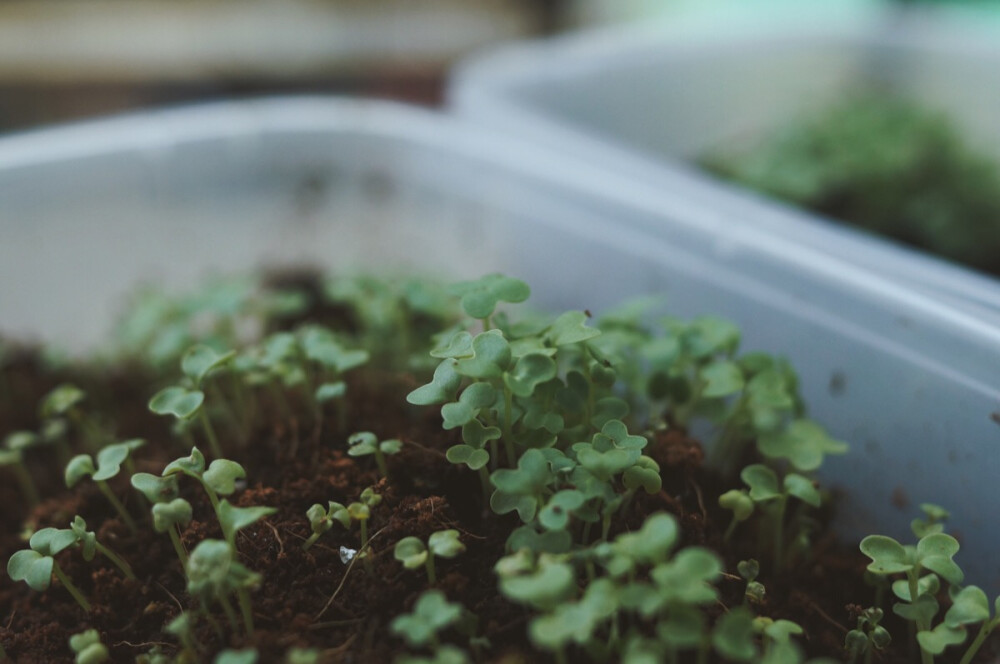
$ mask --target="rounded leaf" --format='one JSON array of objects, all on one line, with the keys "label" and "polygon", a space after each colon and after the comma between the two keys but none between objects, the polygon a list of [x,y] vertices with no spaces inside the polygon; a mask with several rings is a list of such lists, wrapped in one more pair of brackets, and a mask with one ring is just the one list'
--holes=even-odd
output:
[{"label": "rounded leaf", "polygon": [[15,581],[24,581],[33,589],[37,591],[44,591],[50,586],[54,560],[51,556],[44,556],[36,551],[28,549],[19,551],[13,554],[8,562],[7,571],[11,579]]},{"label": "rounded leaf", "polygon": [[219,506],[219,520],[224,534],[229,541],[233,540],[236,532],[253,524],[263,518],[277,512],[277,508],[261,506],[241,507],[234,506],[228,500],[222,499]]},{"label": "rounded leaf", "polygon": [[866,567],[870,572],[881,575],[906,572],[912,569],[913,565],[908,561],[906,551],[902,545],[890,537],[879,535],[871,535],[864,538],[859,545],[860,551],[874,561]]},{"label": "rounded leaf", "polygon": [[718,501],[720,506],[733,512],[734,518],[738,521],[744,521],[752,515],[754,510],[754,502],[745,491],[737,490],[733,489],[728,491],[720,496]]},{"label": "rounded leaf", "polygon": [[743,389],[744,381],[742,370],[735,362],[727,361],[719,361],[708,365],[699,372],[699,376],[705,384],[701,394],[707,398],[721,398],[737,393]]},{"label": "rounded leaf", "polygon": [[199,386],[209,372],[231,361],[236,355],[236,351],[232,350],[223,354],[218,353],[210,347],[205,345],[195,345],[187,350],[181,360],[181,368],[183,372],[192,382],[195,386]]},{"label": "rounded leaf", "polygon": [[750,488],[749,495],[756,503],[780,497],[782,495],[777,476],[773,470],[762,464],[752,464],[741,471],[740,477]]},{"label": "rounded leaf", "polygon": [[160,502],[153,505],[152,510],[154,529],[158,532],[166,532],[172,525],[185,526],[192,520],[193,514],[191,505],[187,501],[182,498],[176,498],[167,502]]},{"label": "rounded leaf", "polygon": [[477,280],[458,283],[449,288],[453,294],[461,296],[461,306],[469,316],[479,319],[485,319],[492,315],[499,302],[519,303],[525,301],[530,295],[530,289],[526,282],[499,274],[489,274]]},{"label": "rounded leaf", "polygon": [[84,478],[93,475],[96,471],[93,460],[89,454],[81,454],[72,458],[66,467],[64,475],[65,482],[67,487],[71,488]]},{"label": "rounded leaf", "polygon": [[431,382],[414,390],[407,395],[406,399],[409,403],[417,405],[430,405],[448,402],[454,399],[462,379],[456,370],[457,361],[453,359],[446,359],[440,363],[434,372]]},{"label": "rounded leaf", "polygon": [[29,541],[29,545],[31,549],[45,556],[52,556],[73,545],[79,541],[78,535],[71,529],[58,529],[49,527],[41,529],[32,535]]},{"label": "rounded leaf", "polygon": [[452,558],[465,551],[467,547],[460,541],[458,530],[452,529],[438,531],[431,534],[428,540],[428,548],[434,556],[446,558]]},{"label": "rounded leaf", "polygon": [[84,400],[86,394],[79,388],[71,384],[64,384],[55,388],[46,395],[41,404],[40,412],[42,419],[47,419],[57,415],[62,415],[68,412],[75,406]]},{"label": "rounded leaf", "polygon": [[820,508],[822,501],[820,494],[811,480],[799,474],[791,473],[784,478],[784,486],[787,493],[814,507]]},{"label": "rounded leaf", "polygon": [[215,459],[203,474],[202,481],[219,495],[230,495],[236,491],[236,480],[246,478],[246,471],[239,463],[226,459]]},{"label": "rounded leaf", "polygon": [[161,415],[171,415],[180,419],[189,419],[195,416],[205,400],[204,394],[198,390],[190,390],[177,386],[171,386],[161,390],[150,399],[148,406],[153,413]]},{"label": "rounded leaf", "polygon": [[205,469],[205,459],[203,455],[197,447],[193,447],[191,453],[188,457],[182,457],[173,461],[166,466],[161,474],[166,477],[178,473],[183,473],[200,478]]},{"label": "rounded leaf", "polygon": [[602,335],[600,330],[586,326],[587,314],[582,311],[567,311],[559,316],[551,325],[545,336],[551,344],[558,346],[579,343]]},{"label": "rounded leaf", "polygon": [[576,587],[574,570],[569,564],[558,562],[541,563],[534,572],[526,575],[502,577],[500,581],[500,590],[507,597],[515,601],[527,604],[543,610],[556,606],[574,592]]},{"label": "rounded leaf", "polygon": [[425,565],[428,553],[427,549],[423,542],[417,537],[409,536],[398,541],[394,548],[394,558],[399,561],[408,569],[415,569]]},{"label": "rounded leaf", "polygon": [[179,490],[176,474],[163,477],[145,473],[136,473],[130,479],[131,485],[146,497],[152,503],[169,502],[178,496]]},{"label": "rounded leaf", "polygon": [[967,586],[957,593],[951,606],[945,616],[945,624],[951,627],[958,627],[962,625],[974,624],[984,622],[990,619],[989,601],[985,593],[978,586]]},{"label": "rounded leaf", "polygon": [[447,450],[446,456],[449,462],[456,464],[464,464],[472,470],[477,470],[486,466],[489,462],[490,457],[488,452],[483,449],[477,449],[465,444],[461,444],[453,446]]}]

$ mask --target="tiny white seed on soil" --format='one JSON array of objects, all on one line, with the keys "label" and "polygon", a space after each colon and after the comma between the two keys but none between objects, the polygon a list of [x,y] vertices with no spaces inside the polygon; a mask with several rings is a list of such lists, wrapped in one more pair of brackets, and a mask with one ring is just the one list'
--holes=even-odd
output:
[{"label": "tiny white seed on soil", "polygon": [[344,546],[340,546],[340,558],[343,564],[347,564],[357,555],[357,550],[353,549]]}]

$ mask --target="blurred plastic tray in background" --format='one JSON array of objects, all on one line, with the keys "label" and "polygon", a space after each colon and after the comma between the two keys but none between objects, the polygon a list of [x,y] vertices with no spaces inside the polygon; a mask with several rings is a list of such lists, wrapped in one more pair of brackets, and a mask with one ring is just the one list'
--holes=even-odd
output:
[{"label": "blurred plastic tray in background", "polygon": [[850,454],[825,464],[822,478],[843,490],[838,527],[848,539],[875,532],[906,538],[913,510],[893,507],[893,494],[947,505],[963,538],[962,566],[992,593],[1000,589],[1000,531],[992,527],[999,429],[989,416],[1000,406],[1000,316],[978,318],[926,294],[796,243],[767,236],[747,224],[733,228],[700,222],[715,212],[690,201],[663,208],[664,192],[655,186],[444,115],[376,102],[299,99],[215,105],[129,116],[0,138],[0,332],[39,337],[79,350],[94,347],[109,332],[111,320],[135,284],[151,281],[173,289],[193,286],[208,274],[279,264],[313,264],[329,270],[406,270],[469,278],[497,269],[530,281],[536,307],[601,310],[632,296],[661,293],[676,316],[711,314],[732,318],[744,329],[744,350],[763,350],[787,356],[798,370],[811,415],[853,446]]},{"label": "blurred plastic tray in background", "polygon": [[1000,19],[981,24],[974,12],[908,11],[873,4],[847,6],[806,4],[799,11],[773,12],[754,6],[724,13],[698,12],[649,25],[595,31],[507,47],[473,59],[455,71],[449,93],[452,110],[489,128],[506,130],[575,158],[653,184],[662,190],[665,209],[681,201],[696,202],[716,213],[703,222],[721,227],[739,224],[796,242],[953,302],[973,314],[981,307],[1000,311],[1000,281],[789,207],[702,174],[684,161],[729,141],[763,134],[810,108],[817,108],[863,86],[879,85],[949,114],[977,148],[1000,159]]}]

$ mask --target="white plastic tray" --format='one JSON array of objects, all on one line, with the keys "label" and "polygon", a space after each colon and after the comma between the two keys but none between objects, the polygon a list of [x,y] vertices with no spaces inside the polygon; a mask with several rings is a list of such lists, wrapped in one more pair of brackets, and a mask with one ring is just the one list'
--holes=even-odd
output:
[{"label": "white plastic tray", "polygon": [[455,71],[448,96],[456,112],[487,127],[507,130],[581,160],[641,179],[662,189],[665,199],[697,201],[724,215],[729,222],[774,234],[879,272],[923,291],[1000,310],[1000,281],[895,244],[782,205],[697,172],[683,161],[732,140],[760,134],[863,85],[876,85],[902,93],[953,117],[976,147],[1000,159],[1000,21],[978,25],[974,15],[895,12],[873,5],[847,8],[806,3],[810,10],[777,16],[754,5],[723,16],[697,14],[658,25],[596,31],[508,47],[471,60]]},{"label": "white plastic tray", "polygon": [[[119,118],[0,139],[0,332],[34,335],[80,348],[94,347],[127,291],[142,280],[186,287],[213,271],[238,270],[275,261],[309,262],[328,268],[405,268],[466,277],[498,269],[532,282],[539,307],[601,309],[632,295],[663,292],[676,315],[718,314],[742,325],[746,348],[785,354],[797,366],[812,415],[854,446],[848,456],[832,460],[824,469],[825,480],[845,490],[839,525],[846,538],[877,532],[903,537],[918,501],[933,501],[952,508],[963,539],[962,563],[977,581],[1000,591],[1000,531],[993,527],[1000,429],[989,417],[1000,405],[1000,319],[982,317],[795,243],[774,240],[748,226],[723,226],[715,211],[682,201],[665,210],[662,191],[629,177],[582,165],[535,146],[425,111],[372,102],[301,99],[215,105]],[[914,501],[909,510],[892,507],[892,495],[898,488]]]}]

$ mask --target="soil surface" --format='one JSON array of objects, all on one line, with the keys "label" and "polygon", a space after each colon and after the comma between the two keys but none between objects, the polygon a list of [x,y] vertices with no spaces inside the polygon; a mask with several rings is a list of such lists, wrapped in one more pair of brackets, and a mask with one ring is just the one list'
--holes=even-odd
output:
[{"label": "soil surface", "polygon": [[[407,648],[387,630],[392,618],[409,610],[428,583],[422,571],[405,570],[393,557],[393,544],[407,534],[424,538],[437,529],[456,528],[468,550],[453,560],[438,560],[438,588],[479,616],[479,632],[490,640],[485,661],[513,663],[551,660],[532,650],[524,632],[530,613],[499,596],[492,569],[517,518],[486,515],[476,474],[448,464],[443,450],[459,441],[457,432],[443,432],[436,409],[409,406],[403,396],[420,383],[414,376],[359,369],[349,386],[348,421],[340,425],[332,411],[318,421],[282,417],[273,403],[261,402],[253,433],[245,446],[225,425],[217,427],[227,456],[246,466],[247,486],[229,498],[238,505],[276,506],[278,513],[240,532],[236,541],[242,563],[263,576],[262,586],[251,596],[256,632],[248,639],[200,620],[198,636],[208,662],[220,648],[256,646],[263,662],[280,662],[289,646],[319,647],[324,662],[390,662]],[[57,581],[43,594],[8,579],[0,580],[0,641],[12,661],[24,664],[70,662],[69,635],[96,627],[114,662],[128,662],[158,644],[167,653],[176,652],[177,641],[161,630],[183,608],[197,606],[186,592],[183,572],[167,535],[156,534],[146,520],[149,510],[121,476],[109,483],[140,525],[140,536],[132,536],[90,480],[67,491],[51,452],[45,449],[29,458],[44,501],[29,514],[32,527],[66,527],[76,513],[83,516],[100,541],[127,559],[139,579],[131,582],[100,555],[88,564],[74,548],[56,555],[57,562],[95,607],[88,616]],[[189,453],[171,433],[167,419],[151,415],[145,405],[158,385],[139,367],[122,367],[113,372],[75,369],[46,371],[35,354],[26,351],[6,366],[0,386],[0,430],[37,429],[36,403],[54,385],[71,380],[88,392],[88,409],[115,423],[116,438],[144,437],[149,443],[136,454],[137,470],[158,474],[168,461]],[[810,654],[843,658],[843,639],[862,607],[872,603],[875,592],[861,580],[866,560],[856,549],[819,534],[812,555],[781,578],[760,578],[768,592],[758,614],[797,621],[805,630],[804,645]],[[662,467],[665,487],[659,494],[637,498],[617,530],[637,528],[648,514],[661,509],[675,514],[683,527],[683,545],[702,544],[722,553],[728,574],[720,583],[721,600],[714,613],[743,602],[744,581],[735,575],[737,561],[756,556],[757,542],[738,539],[726,550],[721,537],[730,517],[716,505],[716,497],[729,487],[703,468],[701,446],[679,429],[667,429],[646,450]],[[336,524],[307,552],[300,546],[311,532],[305,514],[310,505],[333,500],[348,504],[373,484],[384,499],[370,516],[374,571],[341,562],[340,547],[360,548],[358,528],[344,529]],[[0,484],[0,558],[27,547],[21,536],[28,511],[12,479]],[[381,479],[372,458],[346,456],[346,435],[364,429],[404,440],[403,452],[389,458],[390,480]],[[206,537],[222,537],[205,493],[192,479],[181,478],[182,494],[194,507],[194,519],[182,534],[188,550]],[[903,648],[875,659],[889,664],[917,661]],[[885,623],[902,644],[908,629],[891,615]],[[588,661],[582,652],[571,652],[570,661]],[[225,616],[216,609],[216,621],[225,626]]]}]

